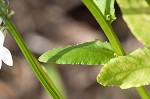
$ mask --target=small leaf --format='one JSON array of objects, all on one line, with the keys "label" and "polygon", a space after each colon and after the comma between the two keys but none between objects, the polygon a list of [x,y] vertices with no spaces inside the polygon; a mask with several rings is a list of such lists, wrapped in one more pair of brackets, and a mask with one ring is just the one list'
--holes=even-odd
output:
[{"label": "small leaf", "polygon": [[39,61],[44,62],[48,62],[60,64],[79,64],[94,65],[98,65],[107,63],[111,58],[114,58],[114,52],[109,43],[107,42],[104,43],[99,40],[97,40],[90,42],[85,42],[87,43],[72,46],[68,46],[64,48],[58,48],[51,50],[48,51],[39,57]]},{"label": "small leaf", "polygon": [[116,19],[115,15],[114,2],[116,1],[112,0],[93,0],[94,2],[102,13],[105,17],[108,22],[111,23]]},{"label": "small leaf", "polygon": [[145,48],[143,49],[139,49],[133,52],[127,56],[118,56],[118,58],[111,59],[102,69],[100,73],[97,78],[97,81],[101,84],[105,86],[119,86],[123,89],[134,87],[137,87],[146,85],[150,84],[150,60],[149,62],[150,56],[150,50],[149,48]]},{"label": "small leaf", "polygon": [[[150,34],[150,30],[149,32],[150,27],[149,22],[150,24],[150,8],[146,1],[144,0],[117,0],[117,2],[119,5],[123,14],[123,17],[131,31],[135,36],[140,41],[147,46],[150,46],[150,38],[149,40]],[[146,0],[148,1],[150,0]]]}]

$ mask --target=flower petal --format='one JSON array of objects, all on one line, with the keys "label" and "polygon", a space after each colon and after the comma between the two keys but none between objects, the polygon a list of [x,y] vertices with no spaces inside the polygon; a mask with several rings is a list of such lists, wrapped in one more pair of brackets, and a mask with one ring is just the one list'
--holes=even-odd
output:
[{"label": "flower petal", "polygon": [[1,30],[0,31],[0,47],[2,47],[4,43],[4,39],[5,37]]},{"label": "flower petal", "polygon": [[13,63],[12,56],[9,50],[5,47],[4,46],[1,53],[0,51],[1,59],[5,64],[6,64],[10,66],[13,66]]}]

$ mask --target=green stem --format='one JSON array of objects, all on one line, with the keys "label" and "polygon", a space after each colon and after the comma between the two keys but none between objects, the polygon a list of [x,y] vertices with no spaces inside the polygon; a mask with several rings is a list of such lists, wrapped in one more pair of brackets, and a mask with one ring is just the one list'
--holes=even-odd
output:
[{"label": "green stem", "polygon": [[149,94],[144,86],[140,86],[142,87],[138,87],[137,90],[140,95],[142,99],[150,99]]},{"label": "green stem", "polygon": [[[110,42],[115,51],[118,56],[122,56],[126,55],[124,49],[123,49],[119,40],[116,35],[111,26],[107,21],[101,12],[96,5],[97,4],[94,4],[93,0],[82,0],[82,1],[92,14],[95,18],[103,30],[105,34]],[[150,99],[150,97],[145,87],[143,85],[142,87],[138,87],[137,90],[140,95],[142,98],[143,99]]]},{"label": "green stem", "polygon": [[103,30],[105,34],[109,40],[111,44],[116,52],[116,54],[120,56],[121,55],[125,55],[125,53],[120,43],[120,42],[117,37],[112,28],[109,24],[105,18],[102,14],[100,10],[98,8],[94,3],[93,0],[82,0],[82,1],[87,7],[93,15]]},{"label": "green stem", "polygon": [[51,80],[48,76],[46,72],[44,70],[42,66],[38,61],[27,47],[23,40],[16,29],[14,25],[10,19],[9,16],[4,7],[3,1],[1,0],[0,1],[0,15],[4,22],[11,32],[15,40],[20,48],[26,59],[30,65],[37,77],[42,84],[52,96],[55,99],[62,99],[62,96],[61,95]]}]

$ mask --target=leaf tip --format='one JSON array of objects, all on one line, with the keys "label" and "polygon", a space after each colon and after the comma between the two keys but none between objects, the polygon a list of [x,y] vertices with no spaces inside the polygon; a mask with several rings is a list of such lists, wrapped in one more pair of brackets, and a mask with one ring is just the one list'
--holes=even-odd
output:
[{"label": "leaf tip", "polygon": [[40,62],[46,62],[45,58],[44,58],[42,54],[38,59]]}]

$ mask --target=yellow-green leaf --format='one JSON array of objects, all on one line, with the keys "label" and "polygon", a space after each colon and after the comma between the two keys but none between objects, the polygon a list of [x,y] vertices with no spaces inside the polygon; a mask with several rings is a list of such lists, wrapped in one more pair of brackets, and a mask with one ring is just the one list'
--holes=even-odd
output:
[{"label": "yellow-green leaf", "polygon": [[127,56],[119,56],[116,58],[110,60],[102,69],[97,78],[97,81],[101,84],[105,86],[119,86],[123,89],[125,89],[133,87],[137,87],[146,85],[150,84],[150,54],[150,50],[149,48],[145,48],[143,49],[139,49],[133,52]]},{"label": "yellow-green leaf", "polygon": [[145,1],[147,0],[117,0],[117,2],[119,6],[120,7],[123,14],[123,17],[131,31],[135,36],[140,41],[147,46],[150,46],[150,38],[149,40],[150,34],[150,8],[147,2]]}]

